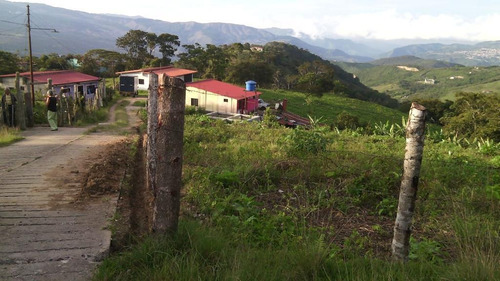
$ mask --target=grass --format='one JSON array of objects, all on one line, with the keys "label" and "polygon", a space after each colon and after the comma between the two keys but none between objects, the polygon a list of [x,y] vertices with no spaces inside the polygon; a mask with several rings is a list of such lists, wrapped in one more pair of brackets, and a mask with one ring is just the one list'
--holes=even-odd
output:
[{"label": "grass", "polygon": [[15,142],[23,139],[23,138],[20,134],[19,130],[15,128],[10,128],[3,126],[1,127],[0,128],[0,147],[7,146]]},{"label": "grass", "polygon": [[237,243],[226,236],[224,232],[220,232],[204,227],[193,221],[181,221],[178,233],[173,237],[151,237],[131,250],[104,262],[93,280],[230,280],[381,280],[443,280],[438,278],[440,268],[430,263],[422,263],[398,264],[385,261],[369,259],[362,257],[345,261],[340,258],[336,258],[334,253],[317,240],[309,241],[280,249],[256,248],[241,242]]},{"label": "grass", "polygon": [[286,98],[288,101],[288,110],[296,114],[303,116],[310,116],[316,119],[321,118],[322,122],[329,124],[335,123],[335,117],[344,111],[352,115],[358,116],[361,122],[374,124],[381,122],[400,123],[402,117],[407,115],[402,112],[385,107],[372,103],[359,100],[336,96],[332,94],[325,94],[321,97],[311,97],[309,101],[305,101],[303,93],[279,90],[271,90],[261,89],[263,99],[273,104]]},{"label": "grass", "polygon": [[[104,124],[95,126],[90,129],[90,132],[104,131],[113,132],[120,134],[128,134],[129,132],[127,128],[129,123],[128,116],[126,111],[126,107],[131,103],[126,100],[120,100],[115,108],[115,119],[113,123],[109,124]],[[95,120],[90,120],[93,122],[90,124],[95,124],[96,121],[100,122],[105,121],[109,118],[108,113],[109,109],[103,108],[98,111],[98,113],[106,113],[105,118],[99,118],[100,114],[97,115]],[[88,120],[87,118],[83,120]]]},{"label": "grass", "polygon": [[[411,245],[410,262],[403,264],[390,261],[390,247],[406,140],[398,135],[362,135],[355,131],[331,131],[324,127],[310,130],[292,130],[263,123],[226,123],[195,114],[186,116],[184,154],[182,216],[178,234],[172,237],[152,237],[106,260],[96,274],[94,280],[495,280],[500,278],[497,262],[500,257],[500,193],[495,191],[500,180],[500,171],[490,161],[500,155],[498,145],[485,152],[476,145],[461,146],[453,142],[439,140],[427,141],[424,151]],[[295,97],[291,94],[286,97],[293,101]],[[265,100],[274,100],[268,95]]]}]

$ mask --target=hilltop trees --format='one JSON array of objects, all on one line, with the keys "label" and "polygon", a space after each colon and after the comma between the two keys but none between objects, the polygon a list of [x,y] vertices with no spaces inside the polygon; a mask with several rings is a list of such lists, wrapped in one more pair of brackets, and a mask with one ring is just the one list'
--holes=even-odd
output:
[{"label": "hilltop trees", "polygon": [[96,76],[113,77],[117,71],[121,71],[125,70],[126,56],[117,52],[101,49],[94,49],[89,51],[81,58],[81,66],[80,70],[85,73]]},{"label": "hilltop trees", "polygon": [[216,46],[208,43],[205,48],[197,43],[189,45],[183,45],[185,52],[178,55],[179,59],[176,65],[180,67],[195,69],[197,70],[200,77],[206,79],[212,78],[220,80],[225,80],[225,73],[228,62],[227,56],[222,48]]},{"label": "hilltop trees", "polygon": [[455,135],[460,137],[473,138],[488,138],[500,142],[500,99],[498,96],[473,93],[459,93],[455,102],[450,108],[452,111],[448,117],[441,118],[441,121],[444,125],[443,130],[450,135]]},{"label": "hilltop trees", "polygon": [[[155,33],[147,32],[140,30],[131,30],[123,36],[116,39],[116,46],[123,49],[127,52],[129,59],[127,63],[127,67],[133,69],[148,66],[168,65],[171,63],[171,59],[180,44],[178,36],[165,33],[157,35]],[[162,59],[155,59],[154,52],[155,54],[157,47],[162,55]]]},{"label": "hilltop trees", "polygon": [[2,51],[0,49],[0,75],[14,73],[19,70],[18,64],[19,62],[19,57],[16,55],[8,52]]},{"label": "hilltop trees", "polygon": [[316,60],[312,62],[306,62],[298,67],[299,77],[297,84],[297,88],[309,94],[320,96],[324,93],[330,91],[334,88],[334,81],[332,78],[334,77],[334,73],[333,69],[326,64],[319,60]]}]

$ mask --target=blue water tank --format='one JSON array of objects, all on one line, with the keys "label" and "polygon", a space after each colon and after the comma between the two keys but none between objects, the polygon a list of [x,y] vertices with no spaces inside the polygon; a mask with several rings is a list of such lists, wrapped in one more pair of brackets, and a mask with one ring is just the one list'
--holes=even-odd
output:
[{"label": "blue water tank", "polygon": [[256,91],[256,84],[258,84],[254,81],[250,80],[248,81],[246,81],[246,91]]}]

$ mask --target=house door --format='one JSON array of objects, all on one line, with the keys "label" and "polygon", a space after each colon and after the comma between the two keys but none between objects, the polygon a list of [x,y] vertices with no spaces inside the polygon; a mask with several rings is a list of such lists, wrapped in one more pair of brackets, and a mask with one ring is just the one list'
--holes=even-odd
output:
[{"label": "house door", "polygon": [[222,113],[229,113],[230,111],[230,102],[229,98],[225,98],[225,97],[221,100],[223,101],[219,103],[219,111]]},{"label": "house door", "polygon": [[246,99],[242,99],[244,100],[238,100],[237,107],[237,113],[245,113],[246,109]]}]

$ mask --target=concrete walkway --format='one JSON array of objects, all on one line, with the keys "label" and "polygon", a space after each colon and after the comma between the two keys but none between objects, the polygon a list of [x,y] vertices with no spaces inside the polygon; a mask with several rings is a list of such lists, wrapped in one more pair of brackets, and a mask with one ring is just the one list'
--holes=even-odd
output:
[{"label": "concrete walkway", "polygon": [[116,208],[117,195],[102,197],[81,203],[74,203],[81,185],[77,176],[87,156],[108,143],[116,141],[125,137],[100,133],[84,134],[85,128],[61,128],[54,133],[47,127],[36,127],[23,132],[24,140],[0,149],[0,280],[89,280],[97,264],[109,251],[111,233],[107,228]]}]

